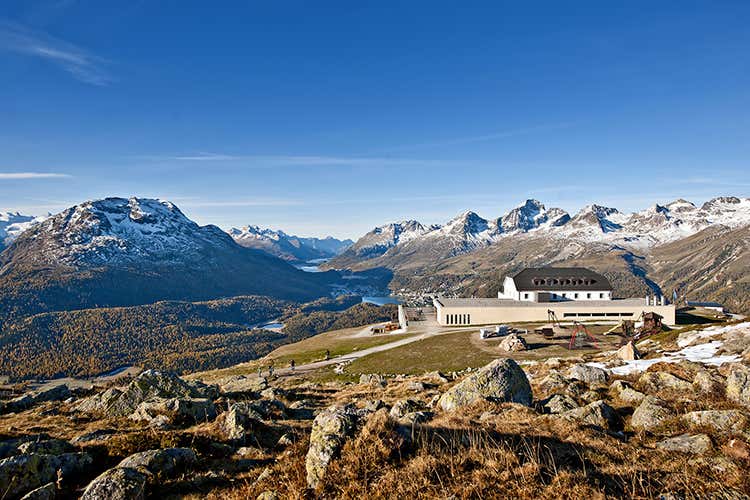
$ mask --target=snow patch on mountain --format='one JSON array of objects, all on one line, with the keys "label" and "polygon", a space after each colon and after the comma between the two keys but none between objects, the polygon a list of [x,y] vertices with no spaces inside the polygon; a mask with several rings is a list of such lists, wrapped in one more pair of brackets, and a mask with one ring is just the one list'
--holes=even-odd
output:
[{"label": "snow patch on mountain", "polygon": [[0,248],[8,245],[22,233],[36,223],[42,221],[46,217],[36,217],[27,215],[23,215],[17,212],[5,212],[0,214]]},{"label": "snow patch on mountain", "polygon": [[306,261],[330,258],[340,254],[355,242],[348,240],[339,240],[329,236],[325,238],[301,237],[290,235],[280,230],[265,229],[258,226],[249,225],[241,228],[232,228],[227,233],[239,244],[246,247],[259,249],[276,256],[293,261]]}]

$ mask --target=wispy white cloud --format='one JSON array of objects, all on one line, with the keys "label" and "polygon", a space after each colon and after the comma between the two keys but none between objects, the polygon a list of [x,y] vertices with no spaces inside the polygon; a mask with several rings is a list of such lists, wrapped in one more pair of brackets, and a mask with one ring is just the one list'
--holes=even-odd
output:
[{"label": "wispy white cloud", "polygon": [[61,68],[78,80],[91,85],[103,86],[113,81],[103,67],[106,61],[71,43],[60,40],[41,32],[33,31],[16,23],[0,21],[0,49],[42,59]]},{"label": "wispy white cloud", "polygon": [[0,172],[0,180],[12,180],[35,179],[58,178],[68,178],[72,177],[68,174],[56,173],[28,172]]},{"label": "wispy white cloud", "polygon": [[402,145],[379,150],[376,152],[383,153],[398,152],[419,149],[424,149],[483,142],[492,141],[524,135],[540,132],[570,128],[576,124],[573,122],[564,122],[560,123],[547,124],[529,127],[510,129],[487,134],[452,138],[442,140]]}]

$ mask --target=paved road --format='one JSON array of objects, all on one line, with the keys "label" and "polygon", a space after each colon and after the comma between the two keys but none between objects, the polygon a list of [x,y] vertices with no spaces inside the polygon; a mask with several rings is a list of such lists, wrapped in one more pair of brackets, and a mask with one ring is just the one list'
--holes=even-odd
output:
[{"label": "paved road", "polygon": [[389,350],[431,337],[453,333],[467,329],[465,328],[452,328],[448,329],[440,326],[435,322],[413,322],[409,329],[410,330],[424,331],[413,336],[400,339],[393,342],[372,347],[353,352],[326,360],[323,360],[296,366],[294,371],[287,367],[274,369],[274,374],[280,376],[285,376],[296,374],[305,373],[329,366],[353,361],[372,354]]}]

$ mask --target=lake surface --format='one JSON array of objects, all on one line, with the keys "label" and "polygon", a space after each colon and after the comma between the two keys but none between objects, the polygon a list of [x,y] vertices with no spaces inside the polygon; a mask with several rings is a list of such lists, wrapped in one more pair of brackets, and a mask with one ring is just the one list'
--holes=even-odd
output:
[{"label": "lake surface", "polygon": [[400,299],[394,296],[366,296],[362,298],[362,303],[369,303],[374,304],[379,306],[387,304],[401,304],[402,302]]},{"label": "lake surface", "polygon": [[[401,300],[394,296],[362,296],[362,303],[369,303],[377,305],[394,304],[402,304]],[[307,262],[294,265],[299,269],[306,272],[321,272],[319,266],[331,259],[316,259]],[[358,276],[348,275],[343,277],[343,279],[351,280],[366,279],[364,276]]]}]

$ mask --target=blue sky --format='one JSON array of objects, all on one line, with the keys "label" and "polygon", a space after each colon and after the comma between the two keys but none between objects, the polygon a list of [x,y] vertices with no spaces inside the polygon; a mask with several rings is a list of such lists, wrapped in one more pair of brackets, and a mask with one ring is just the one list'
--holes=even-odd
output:
[{"label": "blue sky", "polygon": [[304,235],[357,236],[378,224],[404,218],[441,223],[467,208],[493,218],[529,197],[572,211],[594,201],[630,211],[683,196],[698,203],[718,195],[750,196],[750,3],[746,1],[586,2],[335,2],[2,0],[0,16],[0,209],[35,214],[53,212],[90,198],[133,195],[171,199],[196,221],[226,227],[256,223]]}]

